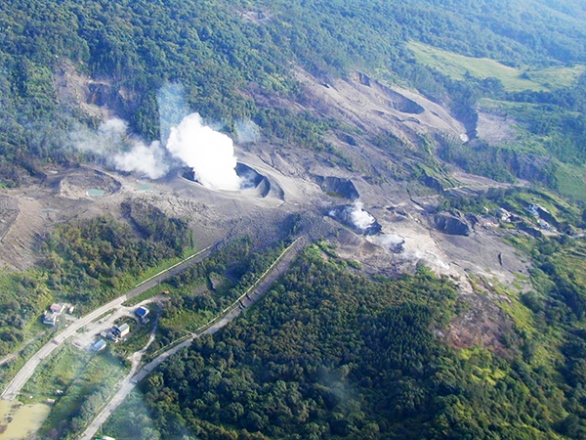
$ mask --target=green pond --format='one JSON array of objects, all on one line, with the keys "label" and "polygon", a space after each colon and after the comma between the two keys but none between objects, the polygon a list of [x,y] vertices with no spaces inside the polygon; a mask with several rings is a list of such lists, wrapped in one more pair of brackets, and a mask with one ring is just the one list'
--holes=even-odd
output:
[{"label": "green pond", "polygon": [[87,194],[91,197],[99,197],[104,195],[105,191],[100,189],[88,189]]}]

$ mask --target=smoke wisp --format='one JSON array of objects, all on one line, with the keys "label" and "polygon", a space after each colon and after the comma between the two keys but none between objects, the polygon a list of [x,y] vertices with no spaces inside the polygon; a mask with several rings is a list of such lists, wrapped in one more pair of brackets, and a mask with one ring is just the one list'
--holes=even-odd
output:
[{"label": "smoke wisp", "polygon": [[101,157],[111,166],[119,170],[129,172],[138,172],[152,179],[160,178],[168,171],[169,166],[165,159],[165,153],[159,142],[154,142],[148,145],[137,139],[128,136],[127,130],[128,126],[126,122],[116,117],[102,122],[97,130],[80,129],[70,134],[70,138],[77,149],[95,154]]},{"label": "smoke wisp", "polygon": [[152,179],[156,179],[162,177],[167,173],[169,166],[165,160],[165,154],[164,150],[157,141],[153,142],[149,145],[137,141],[133,143],[132,148],[128,151],[116,154],[112,160],[116,168],[120,170],[129,172],[133,171],[142,173]]},{"label": "smoke wisp", "polygon": [[204,125],[199,114],[194,113],[185,117],[178,126],[171,128],[169,138],[166,147],[171,154],[193,169],[196,179],[204,186],[211,189],[228,190],[234,191],[240,189],[241,179],[235,171],[237,163],[233,143],[231,138]]},{"label": "smoke wisp", "polygon": [[[234,151],[234,145],[231,138],[208,125],[204,124],[199,114],[190,112],[185,99],[185,88],[179,84],[167,84],[160,89],[157,98],[161,140],[149,144],[129,135],[127,122],[117,118],[112,118],[101,123],[97,130],[81,128],[72,133],[70,137],[73,144],[77,149],[99,155],[109,165],[119,170],[129,172],[138,172],[152,179],[160,178],[168,172],[174,162],[180,162],[192,168],[196,179],[206,188],[233,191],[241,189],[242,181],[236,171],[237,160]],[[236,138],[240,143],[255,142],[260,136],[260,128],[251,121],[242,120],[235,123]]]},{"label": "smoke wisp", "polygon": [[239,144],[249,143],[258,141],[260,137],[260,130],[259,126],[250,120],[238,120],[235,125],[236,139]]},{"label": "smoke wisp", "polygon": [[363,230],[367,230],[370,226],[374,224],[376,220],[370,213],[363,209],[363,203],[359,201],[356,201],[351,212],[351,220],[357,228]]},{"label": "smoke wisp", "polygon": [[159,125],[161,142],[164,146],[168,141],[172,128],[178,126],[185,117],[191,113],[185,100],[185,90],[183,86],[179,84],[167,84],[160,89],[157,97],[157,102],[159,113]]},{"label": "smoke wisp", "polygon": [[385,249],[395,253],[399,253],[403,251],[403,246],[405,242],[404,238],[398,235],[394,234],[380,234],[372,237],[372,242],[380,246]]}]

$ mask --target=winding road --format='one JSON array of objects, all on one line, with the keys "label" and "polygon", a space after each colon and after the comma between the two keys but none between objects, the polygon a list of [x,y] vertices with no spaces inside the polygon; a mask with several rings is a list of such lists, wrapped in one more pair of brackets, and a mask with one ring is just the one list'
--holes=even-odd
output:
[{"label": "winding road", "polygon": [[113,308],[119,307],[125,302],[155,287],[161,282],[179,273],[210,255],[220,244],[215,244],[195,253],[171,267],[162,271],[137,285],[134,289],[102,306],[88,314],[71,323],[65,330],[58,334],[49,342],[42,347],[31,357],[15,376],[3,392],[0,397],[5,400],[13,400],[20,392],[22,388],[34,373],[36,369],[41,363],[48,356],[81,328],[95,320]]},{"label": "winding road", "polygon": [[[225,309],[215,318],[207,324],[203,326],[186,340],[161,354],[136,372],[134,363],[131,371],[121,383],[120,388],[94,420],[90,424],[84,433],[79,436],[77,440],[91,440],[99,429],[133,389],[141,381],[152,371],[168,358],[189,345],[197,338],[205,334],[213,334],[233,320],[245,309],[256,302],[287,269],[295,257],[305,245],[305,238],[300,238],[287,247],[273,263],[246,292]],[[144,352],[145,348],[140,352]]]}]

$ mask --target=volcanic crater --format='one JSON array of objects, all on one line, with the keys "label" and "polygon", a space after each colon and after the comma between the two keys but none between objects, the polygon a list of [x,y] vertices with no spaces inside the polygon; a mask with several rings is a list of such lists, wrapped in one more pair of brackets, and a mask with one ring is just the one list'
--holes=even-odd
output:
[{"label": "volcanic crater", "polygon": [[[271,194],[282,199],[284,194],[277,182],[262,174],[252,167],[239,161],[235,168],[236,174],[240,177],[241,181],[240,187],[238,191],[252,193],[258,197],[266,197]],[[201,184],[197,178],[193,169],[185,167],[180,170],[180,176],[189,181]]]}]

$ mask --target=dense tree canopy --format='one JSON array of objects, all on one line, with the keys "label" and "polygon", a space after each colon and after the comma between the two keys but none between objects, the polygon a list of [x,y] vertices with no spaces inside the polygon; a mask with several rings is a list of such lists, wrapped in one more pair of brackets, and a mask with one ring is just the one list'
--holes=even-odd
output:
[{"label": "dense tree canopy", "polygon": [[[579,403],[572,397],[577,390],[564,395],[567,385],[560,384],[554,370],[533,364],[518,336],[509,335],[507,356],[497,356],[486,350],[459,351],[452,348],[444,336],[449,322],[463,310],[451,283],[434,277],[423,267],[415,276],[394,280],[368,281],[350,273],[339,260],[326,261],[313,250],[301,257],[256,308],[218,334],[201,338],[189,349],[152,374],[141,387],[144,403],[136,398],[107,425],[107,431],[122,439],[145,435],[141,430],[147,428],[152,438],[176,439],[186,435],[197,438],[459,438],[482,439],[505,438],[555,438],[559,432],[578,439],[584,428],[580,418],[569,417]],[[121,418],[139,411],[145,402],[152,421],[129,428]],[[572,356],[583,352],[582,335],[576,335],[565,349],[570,363],[578,362]]]},{"label": "dense tree canopy", "polygon": [[[385,77],[413,85],[433,99],[451,105],[454,113],[466,123],[475,123],[475,102],[485,91],[473,82],[456,82],[416,61],[404,43],[414,40],[465,55],[492,58],[510,65],[546,65],[586,63],[584,26],[579,25],[586,15],[579,2],[532,1],[530,7],[524,2],[418,0],[410,3],[383,0],[283,2],[239,1],[185,1],[179,2],[70,0],[55,2],[17,0],[0,4],[0,64],[1,117],[0,142],[0,175],[7,184],[19,183],[23,169],[35,175],[41,162],[78,160],[80,156],[68,154],[62,145],[75,119],[96,123],[57,98],[53,75],[69,59],[78,71],[110,85],[112,96],[125,97],[116,101],[116,112],[130,121],[133,130],[152,140],[160,138],[156,92],[167,82],[184,84],[189,106],[208,118],[230,121],[252,117],[268,134],[319,150],[320,123],[275,107],[275,95],[295,99],[299,92],[291,70],[298,65],[319,76],[344,75],[354,69],[383,72]],[[578,150],[581,138],[563,135],[567,128],[576,133],[580,123],[567,114],[549,149],[563,161],[570,153],[558,153],[560,142]],[[569,88],[559,99],[548,95],[519,95],[510,99],[554,100],[563,107],[577,107],[576,98],[582,95]],[[455,151],[456,163],[472,170],[479,168]],[[509,160],[499,168],[520,178]]]}]

